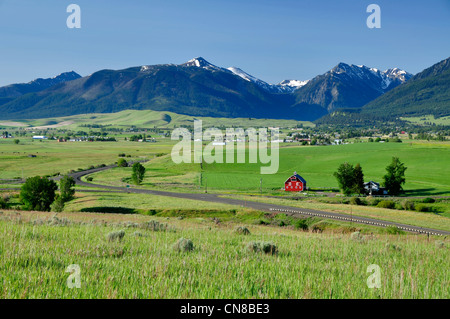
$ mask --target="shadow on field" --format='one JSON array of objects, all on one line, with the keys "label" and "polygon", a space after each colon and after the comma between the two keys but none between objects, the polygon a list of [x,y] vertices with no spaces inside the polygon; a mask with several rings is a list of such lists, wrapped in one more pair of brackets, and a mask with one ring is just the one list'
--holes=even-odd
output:
[{"label": "shadow on field", "polygon": [[108,207],[102,206],[104,207],[93,207],[83,208],[79,211],[84,212],[88,212],[105,213],[124,214],[135,214],[137,210],[133,209],[124,207]]},{"label": "shadow on field", "polygon": [[405,190],[405,194],[409,196],[425,196],[432,195],[436,196],[441,195],[446,195],[449,193],[445,191],[439,191],[441,192],[436,191],[436,188],[424,188],[422,189],[417,189],[409,190]]}]

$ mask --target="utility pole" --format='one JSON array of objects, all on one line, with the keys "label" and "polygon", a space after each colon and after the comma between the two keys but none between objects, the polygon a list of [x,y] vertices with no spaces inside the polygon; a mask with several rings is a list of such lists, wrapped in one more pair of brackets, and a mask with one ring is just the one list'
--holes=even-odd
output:
[{"label": "utility pole", "polygon": [[260,193],[262,197],[262,177],[260,180]]},{"label": "utility pole", "polygon": [[352,204],[351,206],[351,227],[352,225]]},{"label": "utility pole", "polygon": [[205,193],[207,193],[207,177],[205,177]]}]

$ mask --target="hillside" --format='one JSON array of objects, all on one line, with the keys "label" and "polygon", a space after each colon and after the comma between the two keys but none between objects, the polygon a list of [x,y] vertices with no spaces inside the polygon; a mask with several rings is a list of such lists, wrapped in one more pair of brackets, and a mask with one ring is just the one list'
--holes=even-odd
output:
[{"label": "hillside", "polygon": [[0,107],[0,114],[3,119],[39,118],[91,113],[111,113],[128,109],[141,110],[149,109],[160,111],[168,111],[197,116],[279,118],[284,118],[289,114],[289,118],[300,119],[303,115],[287,107],[292,104],[293,97],[288,94],[272,94],[253,82],[245,80],[229,71],[210,69],[187,65],[154,65],[156,66],[135,67],[117,71],[109,70],[103,70],[86,77],[60,84],[43,91],[22,96]]},{"label": "hillside", "polygon": [[450,57],[417,74],[407,82],[382,95],[358,109],[342,108],[332,112],[315,121],[316,124],[322,124],[362,126],[373,125],[381,123],[397,121],[408,121],[408,118],[416,119],[418,117],[429,116],[433,116],[433,122],[440,123],[445,125],[446,121],[435,120],[450,115]]},{"label": "hillside", "polygon": [[391,69],[383,72],[372,68],[341,63],[330,71],[309,81],[286,80],[276,84],[269,84],[252,76],[237,67],[224,68],[216,66],[200,57],[179,65],[169,64],[140,66],[119,70],[101,70],[89,76],[59,83],[43,90],[30,92],[27,94],[7,97],[0,106],[0,118],[5,119],[29,119],[68,116],[82,114],[119,112],[125,110],[148,110],[172,112],[185,115],[234,118],[241,117],[304,120],[315,120],[338,108],[345,107],[358,108],[394,87],[408,80],[411,75],[403,70]]},{"label": "hillside", "polygon": [[384,116],[388,113],[391,117],[410,116],[433,115],[439,117],[450,115],[450,58],[448,58],[419,73],[406,83],[396,88],[364,106],[361,110],[361,114],[365,114],[377,116]]},{"label": "hillside", "polygon": [[25,94],[30,93],[42,91],[48,88],[64,82],[71,81],[82,77],[72,70],[71,72],[62,73],[57,76],[50,78],[45,79],[41,78],[36,79],[27,83],[21,83],[8,85],[0,88],[0,105],[8,102],[12,100]]},{"label": "hillside", "polygon": [[388,91],[409,80],[413,75],[397,68],[384,71],[364,66],[349,65],[344,63],[339,63],[336,67],[322,75],[317,76],[295,92],[296,99],[296,103],[295,107],[305,108],[306,106],[319,108],[323,115],[340,108],[359,108]]}]

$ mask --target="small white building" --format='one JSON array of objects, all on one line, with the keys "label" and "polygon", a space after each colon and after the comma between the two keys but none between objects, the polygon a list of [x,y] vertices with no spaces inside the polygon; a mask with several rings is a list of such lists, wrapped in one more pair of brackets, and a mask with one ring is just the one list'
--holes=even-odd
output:
[{"label": "small white building", "polygon": [[33,136],[33,139],[39,140],[48,139],[46,136]]}]

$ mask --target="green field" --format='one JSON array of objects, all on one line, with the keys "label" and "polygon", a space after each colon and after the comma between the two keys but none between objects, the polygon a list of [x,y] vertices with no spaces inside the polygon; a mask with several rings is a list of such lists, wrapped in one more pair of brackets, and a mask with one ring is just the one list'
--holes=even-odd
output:
[{"label": "green field", "polygon": [[0,127],[21,127],[25,128],[38,127],[42,127],[66,129],[78,129],[82,127],[81,125],[106,125],[110,127],[126,127],[135,126],[141,128],[172,128],[182,126],[192,126],[195,119],[202,120],[204,127],[216,126],[237,127],[252,127],[256,128],[261,127],[277,126],[284,127],[295,127],[300,124],[306,127],[314,127],[313,123],[306,121],[285,120],[263,119],[235,118],[226,118],[196,117],[169,112],[163,112],[148,110],[141,111],[135,110],[127,110],[115,113],[100,113],[41,119],[29,120],[5,121],[0,121]]},{"label": "green field", "polygon": [[[262,298],[449,298],[449,274],[448,243],[420,236],[369,235],[357,240],[346,234],[316,234],[262,226],[249,226],[251,234],[246,236],[234,233],[234,224],[218,224],[206,219],[182,220],[150,217],[138,215],[79,213],[59,214],[55,219],[50,213],[24,212],[19,214],[11,212],[0,214],[0,266],[3,274],[0,279],[0,298]],[[275,256],[252,252],[247,247],[250,241],[267,241],[277,246],[278,252]],[[72,264],[79,264],[81,289],[69,289],[66,282],[69,275],[65,270]],[[368,267],[371,263],[380,266],[381,288],[371,289],[367,287]],[[182,237],[192,239],[195,249],[190,252],[177,252],[172,248],[175,242]],[[142,228],[149,219],[168,224],[168,231],[153,231]],[[126,233],[122,241],[108,242],[107,234],[123,229]]]},{"label": "green field", "polygon": [[[170,152],[170,138],[167,142],[147,143],[128,142],[121,140],[118,142],[74,142],[58,143],[57,141],[45,140],[41,142],[30,138],[21,138],[18,145],[14,144],[12,139],[7,139],[0,140],[0,179],[22,177],[22,171],[24,177],[29,177],[37,175],[52,175],[56,173],[66,174],[71,170],[77,170],[78,168],[87,169],[90,165],[112,164],[118,160],[118,153],[125,153],[131,155],[133,159],[150,159],[159,153],[166,153]],[[35,159],[27,156],[31,154],[36,155]]]},{"label": "green field", "polygon": [[[193,191],[198,190],[201,177],[202,190],[207,184],[208,190],[225,191],[239,191],[260,192],[260,179],[262,178],[264,193],[276,191],[283,193],[280,189],[284,186],[284,182],[295,170],[306,179],[308,187],[316,190],[338,188],[338,184],[333,174],[341,163],[347,161],[353,164],[360,163],[363,169],[366,181],[372,181],[382,182],[382,178],[385,173],[385,167],[390,163],[392,156],[396,156],[407,165],[405,190],[407,195],[414,196],[443,195],[450,195],[450,143],[358,143],[349,145],[325,146],[284,147],[280,149],[280,166],[277,174],[269,175],[260,175],[260,164],[209,164],[203,163],[203,169],[200,169],[200,164],[174,164],[169,155],[146,164],[147,176],[142,187],[157,187],[161,188],[174,187],[185,188]],[[131,174],[130,169],[116,169],[93,175],[96,182],[112,185],[125,185],[119,182]]]},{"label": "green field", "polygon": [[206,165],[204,176],[208,178],[208,186],[212,188],[225,189],[249,189],[257,191],[261,177],[266,188],[282,188],[286,179],[295,171],[306,179],[309,188],[337,188],[338,184],[333,175],[339,165],[346,161],[353,164],[360,163],[363,169],[366,181],[374,180],[380,183],[385,172],[385,167],[390,163],[392,156],[397,156],[406,166],[406,183],[403,188],[411,195],[450,195],[450,144],[420,144],[398,143],[358,143],[348,145],[286,148],[280,149],[280,167],[278,173],[273,175],[259,175],[259,166],[252,164],[215,164]]},{"label": "green field", "polygon": [[425,125],[425,123],[429,123],[438,125],[442,125],[449,126],[450,124],[450,116],[440,117],[441,118],[436,118],[432,115],[425,115],[427,116],[413,117],[401,117],[402,120],[407,121],[411,123],[422,125]]}]

